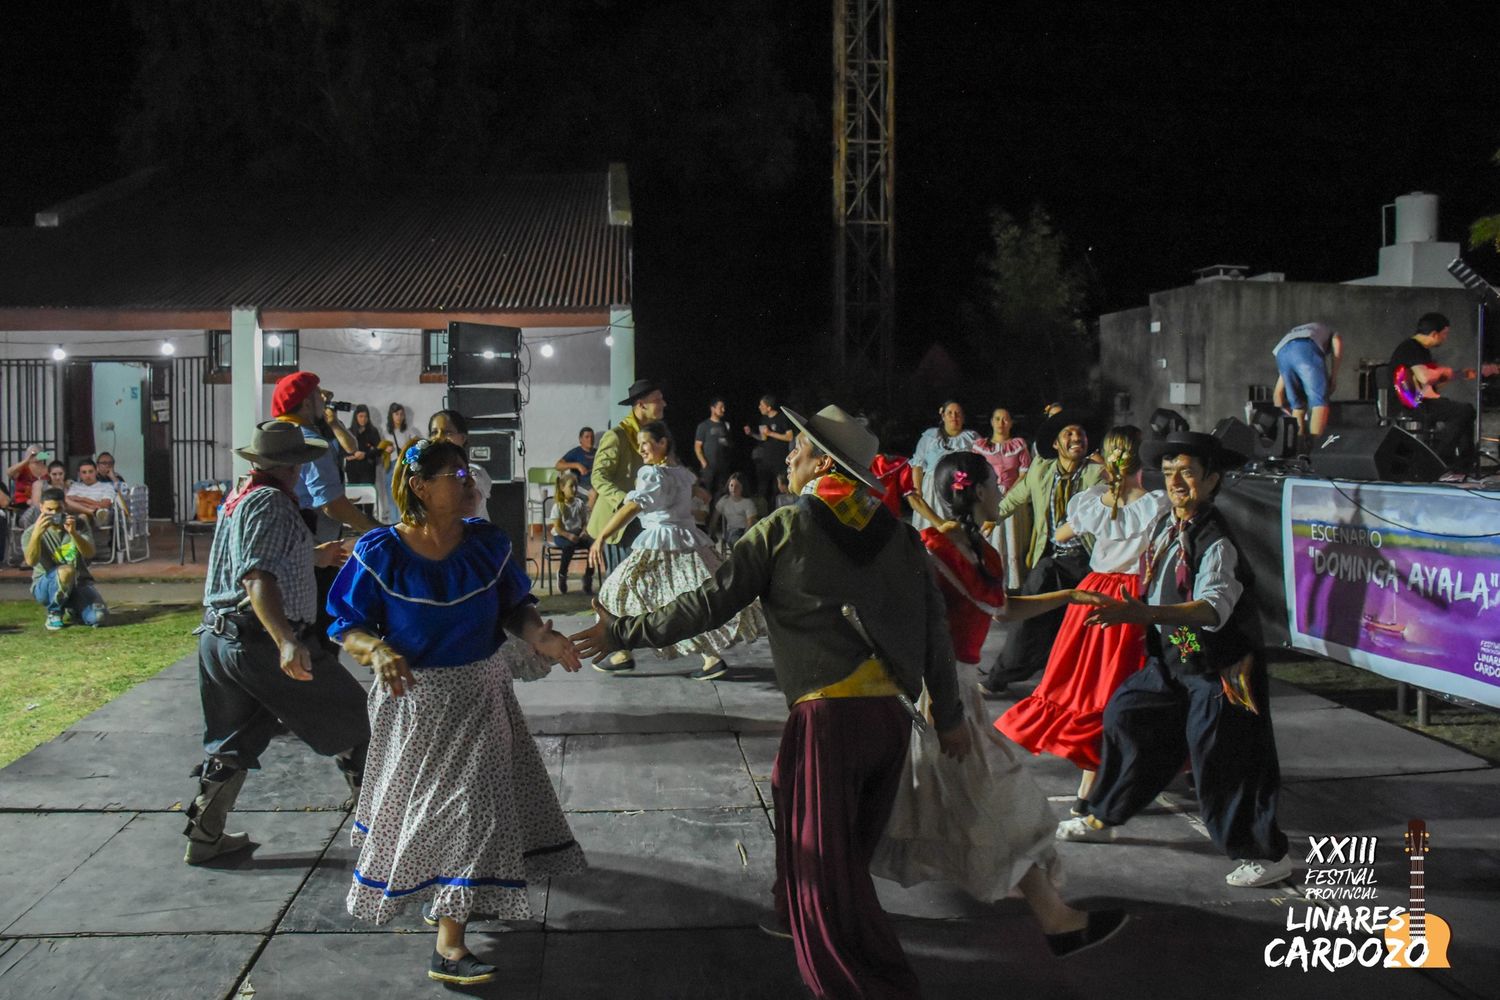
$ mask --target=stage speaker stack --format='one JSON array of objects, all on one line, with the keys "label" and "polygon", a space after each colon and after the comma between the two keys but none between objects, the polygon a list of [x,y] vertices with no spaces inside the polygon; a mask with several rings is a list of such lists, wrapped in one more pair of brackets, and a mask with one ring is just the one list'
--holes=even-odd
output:
[{"label": "stage speaker stack", "polygon": [[445,406],[464,415],[469,427],[467,446],[471,464],[482,466],[494,482],[487,509],[490,521],[503,529],[523,556],[526,539],[526,484],[524,476],[518,475],[523,403],[521,388],[521,331],[517,328],[453,321],[448,328],[448,391]]},{"label": "stage speaker stack", "polygon": [[1253,461],[1265,455],[1267,450],[1258,431],[1244,421],[1234,417],[1225,417],[1215,427],[1211,433],[1225,446],[1245,456],[1248,461]]},{"label": "stage speaker stack", "polygon": [[1388,426],[1371,428],[1342,428],[1330,431],[1311,453],[1310,459],[1313,471],[1321,476],[1348,480],[1427,483],[1436,481],[1446,470],[1443,461],[1424,442],[1398,427]]}]

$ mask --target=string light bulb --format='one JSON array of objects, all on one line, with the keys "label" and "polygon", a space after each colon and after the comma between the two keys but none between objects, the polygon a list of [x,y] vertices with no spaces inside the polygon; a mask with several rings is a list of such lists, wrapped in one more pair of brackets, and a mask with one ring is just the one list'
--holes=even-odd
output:
[{"label": "string light bulb", "polygon": [[607,334],[604,340],[604,345],[611,348],[614,344],[614,339],[612,334]]},{"label": "string light bulb", "polygon": [[371,329],[369,337],[369,345],[371,350],[379,350],[382,342],[378,331],[372,330]]},{"label": "string light bulb", "polygon": [[275,349],[281,346],[282,340],[279,334],[273,332],[267,335],[265,339],[265,346]]},{"label": "string light bulb", "polygon": [[159,349],[161,354],[165,356],[170,356],[174,354],[176,349],[174,343],[170,340],[164,340],[161,344]]},{"label": "string light bulb", "polygon": [[539,350],[542,357],[547,358],[553,357],[555,353],[555,349],[551,343],[544,343]]},{"label": "string light bulb", "polygon": [[67,357],[67,353],[61,346],[57,346],[51,351],[51,356],[54,361],[64,361]]}]

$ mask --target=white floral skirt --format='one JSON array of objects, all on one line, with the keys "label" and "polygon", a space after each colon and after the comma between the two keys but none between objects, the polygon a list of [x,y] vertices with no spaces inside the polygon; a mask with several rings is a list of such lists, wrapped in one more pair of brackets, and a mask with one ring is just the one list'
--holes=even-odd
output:
[{"label": "white floral skirt", "polygon": [[[716,572],[723,561],[711,547],[705,546],[692,550],[675,552],[637,548],[609,574],[599,591],[599,600],[610,613],[617,616],[633,616],[654,612],[682,594],[696,589]],[[663,658],[697,655],[716,656],[737,643],[749,643],[766,634],[766,624],[758,598],[718,628],[678,642],[656,652]]]},{"label": "white floral skirt", "polygon": [[401,698],[393,698],[378,682],[369,693],[371,739],[362,789],[350,838],[361,851],[346,904],[356,918],[384,925],[409,902],[432,900],[437,914],[465,921],[472,913],[493,914],[503,920],[529,920],[528,880],[578,872],[587,867],[581,849],[574,839],[513,690],[510,641],[488,659],[458,667],[416,669],[416,682]]}]

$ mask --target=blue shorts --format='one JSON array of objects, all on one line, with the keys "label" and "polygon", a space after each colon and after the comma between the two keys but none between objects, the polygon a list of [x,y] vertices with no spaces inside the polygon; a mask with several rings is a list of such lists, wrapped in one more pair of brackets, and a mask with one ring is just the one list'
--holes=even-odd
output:
[{"label": "blue shorts", "polygon": [[1300,338],[1284,345],[1276,354],[1277,367],[1284,383],[1288,407],[1294,411],[1328,406],[1327,375],[1324,357],[1313,341],[1307,338]]}]

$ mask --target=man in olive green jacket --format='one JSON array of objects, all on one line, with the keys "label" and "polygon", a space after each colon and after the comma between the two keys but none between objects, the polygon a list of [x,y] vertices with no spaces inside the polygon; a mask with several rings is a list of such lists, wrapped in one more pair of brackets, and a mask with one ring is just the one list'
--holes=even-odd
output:
[{"label": "man in olive green jacket", "polygon": [[901,697],[915,699],[925,682],[942,751],[960,759],[970,751],[944,606],[921,538],[879,502],[880,487],[868,470],[879,441],[844,411],[831,405],[809,420],[782,408],[799,433],[787,461],[789,485],[799,500],[754,523],[712,579],[649,615],[616,619],[595,602],[599,623],[573,637],[582,656],[598,657],[618,648],[662,647],[716,627],[759,596],[762,600],[778,683],[791,709],[772,776],[776,807],[777,879],[774,894],[781,936],[794,938],[801,975],[815,996],[916,996],[921,992],[874,890],[868,866],[892,807],[910,741],[911,720]]},{"label": "man in olive green jacket", "polygon": [[[639,451],[638,437],[640,428],[651,421],[662,419],[666,406],[662,390],[657,383],[649,380],[637,380],[630,388],[627,398],[618,404],[631,406],[631,412],[617,425],[604,433],[597,446],[591,476],[595,495],[587,526],[588,535],[596,539],[625,500],[625,495],[635,488],[636,475],[643,464]],[[605,539],[605,575],[628,555],[630,543],[641,530],[638,520],[633,520],[612,537]]]},{"label": "man in olive green jacket", "polygon": [[[1065,521],[1068,500],[1102,481],[1102,466],[1088,460],[1089,438],[1082,417],[1062,410],[1044,420],[1035,436],[1040,461],[1033,463],[1026,475],[1005,494],[997,511],[1001,521],[1028,506],[1032,515],[1032,538],[1027,560],[1029,569],[1020,593],[1027,596],[1074,588],[1087,573],[1092,539],[1085,534],[1065,543],[1054,542],[1054,536]],[[1030,619],[1017,626],[981,684],[986,693],[1000,693],[1009,683],[1023,681],[1044,668],[1066,611],[1060,609]]]}]

